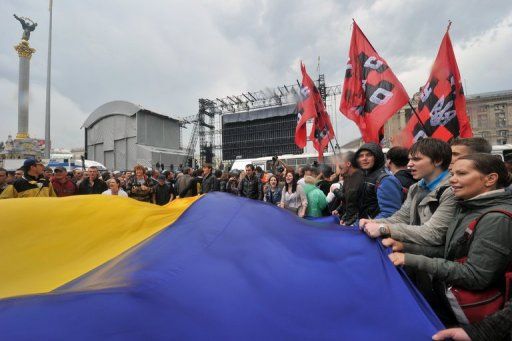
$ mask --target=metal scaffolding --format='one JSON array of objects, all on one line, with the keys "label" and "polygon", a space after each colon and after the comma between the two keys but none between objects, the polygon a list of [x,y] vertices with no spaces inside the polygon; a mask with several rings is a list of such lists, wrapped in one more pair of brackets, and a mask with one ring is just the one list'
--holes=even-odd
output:
[{"label": "metal scaffolding", "polygon": [[[190,164],[193,157],[198,137],[199,137],[199,153],[201,162],[212,162],[214,156],[223,160],[229,160],[242,154],[237,154],[241,147],[250,143],[261,150],[260,154],[265,155],[271,154],[270,148],[265,147],[264,142],[272,138],[272,143],[283,148],[289,153],[296,153],[301,151],[297,148],[289,147],[289,141],[294,138],[290,136],[290,131],[294,131],[296,123],[296,118],[292,116],[292,109],[289,117],[281,116],[274,118],[269,118],[261,122],[256,122],[244,128],[239,124],[232,124],[223,127],[222,116],[226,114],[256,111],[260,109],[296,105],[298,98],[299,84],[279,86],[273,89],[267,89],[254,92],[246,92],[239,95],[226,96],[225,98],[207,99],[199,99],[199,107],[198,114],[183,119],[184,124],[194,124],[184,164]],[[320,74],[317,85],[324,101],[329,97],[341,94],[341,85],[325,86],[325,76]],[[235,137],[235,133],[241,129],[250,129],[243,139]],[[230,155],[223,155],[222,150],[227,148]],[[223,144],[228,144],[224,149]]]}]

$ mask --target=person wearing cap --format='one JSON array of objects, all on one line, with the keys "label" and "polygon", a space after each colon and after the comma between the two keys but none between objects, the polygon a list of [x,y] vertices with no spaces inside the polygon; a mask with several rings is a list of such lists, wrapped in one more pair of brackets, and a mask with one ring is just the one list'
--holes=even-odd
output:
[{"label": "person wearing cap", "polygon": [[160,205],[164,205],[173,200],[174,195],[172,194],[174,193],[173,189],[169,183],[166,183],[166,176],[162,173],[158,178],[157,183],[153,189],[153,203]]},{"label": "person wearing cap", "polygon": [[57,196],[50,181],[49,181],[42,176],[44,169],[44,165],[39,161],[34,158],[30,158],[25,160],[22,168],[24,172],[23,176],[15,180],[12,185],[9,185],[0,195],[0,199],[20,198],[31,197],[55,197]]},{"label": "person wearing cap", "polygon": [[61,166],[57,166],[54,171],[54,176],[51,182],[54,189],[58,197],[62,197],[75,195],[78,191],[77,187],[68,177],[66,168]]}]

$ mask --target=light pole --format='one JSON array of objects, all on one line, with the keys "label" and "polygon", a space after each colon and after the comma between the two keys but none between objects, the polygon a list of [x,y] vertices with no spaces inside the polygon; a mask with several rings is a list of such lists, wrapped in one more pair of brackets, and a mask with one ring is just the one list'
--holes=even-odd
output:
[{"label": "light pole", "polygon": [[51,59],[52,37],[52,16],[53,0],[49,0],[49,27],[48,50],[47,71],[46,104],[45,127],[45,149],[44,154],[45,158],[49,159],[50,157],[51,144],[50,135],[50,123],[51,91]]}]

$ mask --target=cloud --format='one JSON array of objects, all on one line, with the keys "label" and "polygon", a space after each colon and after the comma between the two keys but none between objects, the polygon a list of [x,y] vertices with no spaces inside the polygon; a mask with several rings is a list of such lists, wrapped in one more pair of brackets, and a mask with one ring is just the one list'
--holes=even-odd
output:
[{"label": "cloud", "polygon": [[[55,89],[52,89],[52,112],[58,112],[60,116],[51,120],[52,126],[52,133],[53,147],[60,148],[75,146],[81,146],[84,139],[83,131],[78,128],[87,116],[87,113],[80,109],[78,105]],[[34,138],[44,138],[46,95],[46,87],[40,84],[36,84],[32,83],[30,89],[29,112],[29,128],[30,136]],[[0,112],[5,113],[2,117],[2,130],[6,132],[5,137],[10,134],[14,137],[17,132],[17,95],[18,85],[5,79],[0,79],[0,92],[6,100],[0,102]],[[58,134],[58,138],[54,137]]]},{"label": "cloud", "polygon": [[[77,147],[83,144],[81,125],[86,116],[100,105],[112,100],[127,100],[157,111],[175,116],[188,116],[197,113],[199,98],[214,98],[293,83],[300,76],[298,60],[305,62],[312,77],[316,77],[317,62],[320,55],[320,71],[325,74],[328,85],[340,84],[348,51],[352,17],[356,20],[377,50],[388,62],[411,95],[425,82],[449,18],[454,22],[451,33],[461,71],[471,93],[511,88],[507,57],[511,54],[510,38],[512,2],[503,0],[493,2],[493,6],[475,0],[461,1],[415,1],[379,0],[375,1],[297,0],[214,1],[112,0],[68,1],[54,0],[54,10],[52,115],[54,119],[52,134],[55,146]],[[2,91],[0,97],[0,139],[5,139],[8,133],[16,130],[18,59],[12,47],[21,37],[21,26],[11,17],[12,13],[32,17],[39,24],[30,41],[37,50],[31,62],[31,122],[35,122],[33,135],[43,136],[39,117],[44,117],[44,86],[46,79],[48,9],[46,1],[27,1],[5,0],[0,3],[0,31],[0,86]],[[337,112],[339,97],[329,105],[335,117],[340,144],[358,135],[357,129]]]}]

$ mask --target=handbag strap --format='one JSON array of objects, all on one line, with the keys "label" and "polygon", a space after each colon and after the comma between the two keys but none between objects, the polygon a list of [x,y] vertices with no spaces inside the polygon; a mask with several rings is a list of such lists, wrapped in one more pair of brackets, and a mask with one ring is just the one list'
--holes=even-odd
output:
[{"label": "handbag strap", "polygon": [[511,212],[504,210],[498,209],[494,209],[496,210],[490,210],[482,214],[475,219],[471,221],[465,231],[463,236],[458,240],[458,243],[461,244],[465,243],[471,240],[477,225],[484,216],[490,213],[501,213],[506,215],[510,218],[512,219],[512,212]]},{"label": "handbag strap", "polygon": [[[475,219],[470,222],[463,235],[458,241],[459,245],[470,241],[474,233],[476,227],[480,220],[486,215],[490,213],[501,213],[507,216],[512,219],[512,212],[504,210],[497,209],[485,212]],[[510,263],[505,271],[504,278],[505,281],[504,286],[504,302],[507,302],[510,298],[510,294],[512,286],[512,263]],[[466,262],[468,257],[467,256],[454,260],[457,262],[463,264]]]}]

